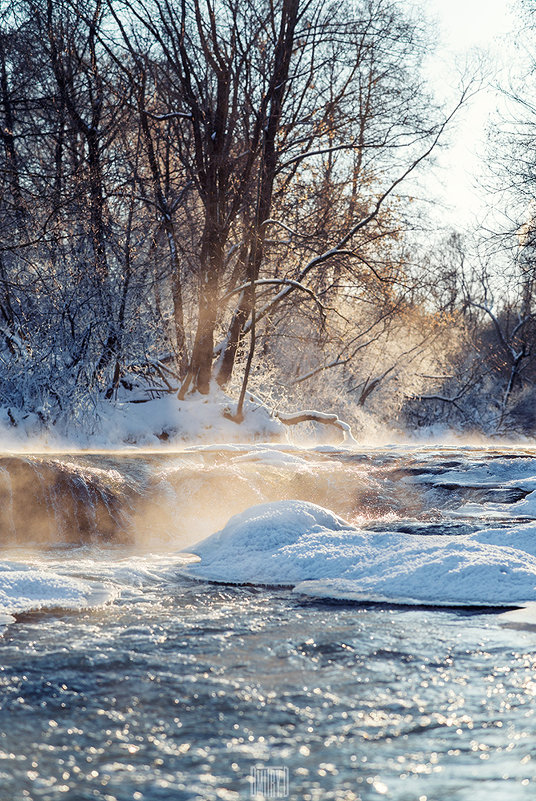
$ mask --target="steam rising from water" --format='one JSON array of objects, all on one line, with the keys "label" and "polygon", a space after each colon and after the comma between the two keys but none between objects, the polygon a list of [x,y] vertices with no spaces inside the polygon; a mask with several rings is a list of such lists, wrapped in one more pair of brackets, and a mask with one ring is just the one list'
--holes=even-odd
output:
[{"label": "steam rising from water", "polygon": [[[232,516],[256,504],[280,500],[303,500],[324,506],[356,525],[374,526],[374,521],[392,522],[400,528],[404,519],[410,519],[439,533],[445,510],[461,509],[460,534],[471,523],[462,521],[469,502],[500,501],[499,511],[528,494],[533,468],[534,450],[425,447],[411,450],[396,447],[352,452],[329,448],[279,450],[265,446],[202,448],[179,452],[131,452],[30,455],[26,454],[0,456],[0,534],[2,542],[23,545],[129,543],[142,550],[181,550],[222,528]],[[513,479],[504,483],[514,462]]]},{"label": "steam rising from water", "polygon": [[399,487],[396,493],[385,478],[385,466],[371,464],[366,457],[345,461],[333,460],[330,454],[293,454],[262,450],[228,452],[206,450],[181,454],[100,454],[44,456],[9,456],[0,458],[0,529],[4,542],[41,544],[99,542],[130,542],[142,548],[184,548],[222,527],[235,514],[255,504],[279,499],[300,499],[327,506],[349,520],[365,515],[377,516],[394,509],[419,510],[419,494],[413,487]]}]

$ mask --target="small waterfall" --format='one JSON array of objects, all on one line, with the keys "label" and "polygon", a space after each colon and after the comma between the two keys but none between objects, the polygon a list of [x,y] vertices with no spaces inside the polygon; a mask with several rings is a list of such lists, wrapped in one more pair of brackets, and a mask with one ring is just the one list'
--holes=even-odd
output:
[{"label": "small waterfall", "polygon": [[282,499],[300,499],[327,506],[343,516],[351,518],[381,507],[385,488],[370,472],[370,466],[360,460],[342,461],[318,454],[283,459],[280,453],[271,459],[261,458],[257,452],[232,452],[207,450],[182,453],[117,453],[25,455],[0,455],[0,543],[51,545],[55,543],[118,542],[179,548],[200,539],[225,525],[231,516],[255,504]]},{"label": "small waterfall", "polygon": [[[256,504],[279,500],[304,500],[324,506],[355,524],[368,526],[379,520],[408,518],[433,519],[435,508],[457,506],[471,498],[490,500],[492,488],[453,485],[449,473],[456,465],[450,461],[436,462],[433,469],[426,453],[416,457],[386,450],[375,454],[295,450],[288,453],[256,447],[248,449],[201,449],[182,452],[126,452],[62,454],[28,454],[0,456],[0,542],[17,544],[128,543],[145,548],[184,548],[223,527],[230,517]],[[509,490],[508,502],[524,494]]]},{"label": "small waterfall", "polygon": [[28,456],[0,456],[0,535],[2,542],[11,541],[19,544],[36,543],[48,544],[57,542],[72,543],[97,539],[105,541],[129,538],[129,522],[125,510],[132,506],[131,496],[136,495],[136,487],[128,484],[118,471],[103,469],[89,463],[87,459],[76,460],[69,457]]}]

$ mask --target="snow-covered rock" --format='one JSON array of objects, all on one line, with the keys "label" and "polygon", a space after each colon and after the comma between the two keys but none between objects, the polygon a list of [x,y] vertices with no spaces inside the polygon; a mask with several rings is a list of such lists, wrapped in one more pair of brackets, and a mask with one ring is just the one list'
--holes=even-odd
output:
[{"label": "snow-covered rock", "polygon": [[[307,573],[307,562],[312,567],[320,552],[326,554],[326,548],[343,532],[350,534],[355,531],[350,524],[326,509],[311,503],[300,501],[275,501],[254,506],[233,517],[223,529],[189,548],[188,552],[200,556],[201,562],[191,565],[187,570],[189,575],[216,581],[240,583],[258,583],[278,585],[291,585],[303,579]],[[300,553],[293,552],[299,542],[304,546]]]},{"label": "snow-covered rock", "polygon": [[191,577],[222,582],[293,586],[300,592],[325,597],[441,605],[517,605],[536,598],[536,555],[525,549],[515,547],[515,538],[502,545],[498,540],[480,541],[477,535],[451,537],[443,536],[422,536],[396,532],[373,532],[357,529],[328,510],[310,503],[298,501],[284,501],[258,505],[234,517],[223,529],[188,550],[200,557],[200,562],[191,565],[184,570]]}]

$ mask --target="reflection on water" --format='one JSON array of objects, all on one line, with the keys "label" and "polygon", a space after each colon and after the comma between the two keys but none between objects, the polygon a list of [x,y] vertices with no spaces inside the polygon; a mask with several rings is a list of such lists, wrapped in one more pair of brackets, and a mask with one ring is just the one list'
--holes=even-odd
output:
[{"label": "reflection on water", "polygon": [[[238,460],[236,451],[143,457],[62,457],[61,466],[73,505],[101,503],[110,511],[104,542],[95,516],[79,528],[55,478],[50,481],[56,496],[36,493],[46,511],[47,548],[13,543],[10,526],[2,557],[72,576],[117,584],[122,594],[113,604],[93,611],[26,614],[8,629],[0,643],[0,801],[32,799],[87,801],[248,799],[251,766],[288,766],[291,799],[427,801],[499,801],[535,798],[536,720],[536,632],[503,628],[498,611],[481,612],[327,603],[300,598],[289,591],[207,585],[179,577],[178,568],[186,557],[175,553],[187,537],[197,539],[224,516],[261,500],[295,497],[316,501],[375,530],[401,530],[457,536],[486,525],[486,493],[512,480],[524,497],[536,472],[530,452],[517,459],[515,478],[498,452],[371,451],[355,455],[302,453],[302,462]],[[58,466],[53,458],[26,457],[26,470],[53,477]],[[452,516],[469,502],[481,505],[482,515]],[[24,509],[11,480],[12,516]],[[23,514],[14,524],[19,543],[23,538]],[[510,525],[507,506],[517,501],[508,499],[501,525]],[[72,527],[63,539],[58,520]],[[38,521],[30,529],[40,540]]]}]

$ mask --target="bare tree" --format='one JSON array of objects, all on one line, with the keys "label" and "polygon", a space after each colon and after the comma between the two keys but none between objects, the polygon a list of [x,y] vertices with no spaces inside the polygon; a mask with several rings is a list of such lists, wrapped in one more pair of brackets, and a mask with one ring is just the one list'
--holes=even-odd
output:
[{"label": "bare tree", "polygon": [[[346,4],[316,0],[181,0],[175,4],[156,0],[17,0],[13,12],[17,23],[0,36],[2,217],[16,237],[4,237],[0,257],[0,313],[13,376],[36,368],[60,406],[61,385],[113,397],[134,373],[156,371],[163,390],[208,393],[213,380],[240,393],[234,420],[240,419],[249,379],[255,368],[255,347],[267,360],[289,348],[280,362],[287,364],[297,337],[315,344],[297,358],[287,384],[305,386],[312,376],[340,371],[358,405],[368,403],[394,377],[396,364],[376,357],[384,343],[401,331],[418,301],[403,241],[412,223],[409,201],[403,195],[408,178],[425,164],[450,120],[432,103],[419,70],[427,39],[419,23],[391,0],[358,0],[350,14]],[[416,338],[392,352],[409,365],[422,352]]]},{"label": "bare tree", "polygon": [[[208,392],[212,374],[223,387],[230,381],[242,339],[279,304],[301,288],[313,294],[318,283],[335,287],[343,265],[352,260],[374,273],[373,245],[379,238],[400,235],[399,224],[384,224],[385,212],[403,179],[421,163],[437,141],[442,123],[429,124],[430,104],[418,74],[418,60],[425,49],[420,29],[384,0],[363,3],[351,18],[340,5],[282,0],[277,4],[228,0],[217,7],[196,1],[173,6],[160,1],[108,3],[132,63],[146,65],[139,48],[151,49],[158,105],[138,109],[142,116],[168,124],[173,146],[203,207],[197,268],[198,286],[197,321],[188,370],[180,392]],[[285,279],[272,299],[255,309],[256,286],[266,291],[268,278],[277,290],[281,258],[286,259]],[[222,328],[237,286],[238,303],[232,312],[223,339],[215,349],[215,335]],[[274,242],[274,234],[287,234],[286,247]],[[144,66],[136,79],[143,83]],[[155,188],[160,181],[154,168]]]}]

